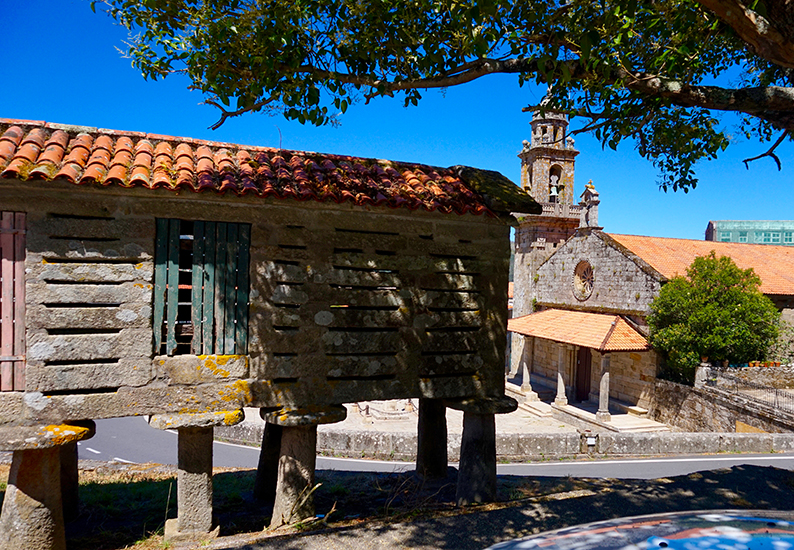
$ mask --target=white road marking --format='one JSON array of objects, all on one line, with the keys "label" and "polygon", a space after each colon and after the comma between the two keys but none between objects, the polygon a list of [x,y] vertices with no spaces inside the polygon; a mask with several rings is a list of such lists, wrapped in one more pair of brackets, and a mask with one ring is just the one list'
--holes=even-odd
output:
[{"label": "white road marking", "polygon": [[[529,463],[533,466],[551,466],[574,463],[579,464],[635,464],[639,463],[646,464],[686,462],[684,463],[701,462],[735,462],[743,460],[741,455],[735,455],[730,457],[698,457],[666,459],[638,459],[616,460],[600,460],[591,462],[573,461],[537,463]],[[757,456],[743,457],[747,460],[760,461],[792,460],[794,458],[790,455],[782,456]]]},{"label": "white road marking", "polygon": [[89,447],[85,447],[86,450],[92,453],[97,454],[101,454],[101,451],[99,451]]},{"label": "white road marking", "polygon": [[114,461],[129,464],[136,464],[135,462],[123,459],[118,457],[114,457],[113,460]]}]

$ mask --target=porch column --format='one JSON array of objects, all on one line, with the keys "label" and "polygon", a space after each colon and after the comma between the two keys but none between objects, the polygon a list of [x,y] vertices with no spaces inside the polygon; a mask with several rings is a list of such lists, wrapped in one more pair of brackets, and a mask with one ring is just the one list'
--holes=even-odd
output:
[{"label": "porch column", "polygon": [[525,396],[526,401],[539,401],[539,395],[532,389],[531,382],[531,375],[533,368],[536,337],[532,336],[524,336],[524,347],[522,357],[522,384],[521,389]]},{"label": "porch column", "polygon": [[12,464],[0,515],[0,550],[66,550],[62,500],[60,447],[91,437],[94,430],[85,426],[63,425],[4,428],[0,429],[0,449],[13,452]]},{"label": "porch column", "polygon": [[496,498],[496,452],[495,415],[512,412],[517,409],[517,400],[506,396],[496,398],[473,398],[445,401],[448,407],[464,411],[463,426],[456,496],[458,507],[477,502],[493,502]]},{"label": "porch column", "polygon": [[609,411],[609,406],[610,376],[609,372],[611,355],[608,353],[602,353],[600,365],[601,371],[599,390],[599,406],[596,415],[596,419],[603,422],[611,422],[611,415]]},{"label": "porch column", "polygon": [[426,479],[442,479],[447,476],[448,460],[447,450],[448,440],[448,435],[446,417],[446,407],[441,399],[419,398],[416,472]]},{"label": "porch column", "polygon": [[346,418],[347,411],[344,406],[335,405],[322,408],[284,409],[265,415],[266,423],[278,425],[282,428],[273,512],[270,527],[275,528],[280,526],[297,522],[314,516],[315,512],[313,499],[316,458],[317,426],[321,424],[340,422]]},{"label": "porch column", "polygon": [[219,527],[213,528],[213,493],[212,474],[213,452],[213,426],[234,425],[244,420],[243,410],[206,413],[164,414],[150,416],[149,425],[160,430],[177,429],[178,435],[177,519],[166,520],[164,538],[169,541],[180,541],[213,538],[219,534]]},{"label": "porch column", "polygon": [[557,374],[557,391],[554,403],[559,406],[566,406],[568,403],[564,379],[564,370],[566,366],[565,362],[566,354],[566,347],[564,343],[559,343],[558,351]]}]

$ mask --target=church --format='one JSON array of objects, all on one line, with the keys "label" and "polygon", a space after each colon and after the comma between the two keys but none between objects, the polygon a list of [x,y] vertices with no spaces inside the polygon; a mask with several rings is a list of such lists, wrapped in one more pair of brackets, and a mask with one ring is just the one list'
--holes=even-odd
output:
[{"label": "church", "polygon": [[792,247],[611,234],[604,232],[598,221],[599,192],[588,182],[575,205],[574,177],[575,151],[573,139],[567,135],[568,120],[563,114],[550,111],[535,113],[531,125],[531,141],[524,141],[521,153],[521,184],[542,207],[541,215],[517,215],[519,225],[516,230],[513,314],[509,322],[511,357],[507,388],[528,410],[541,411],[540,400],[551,401],[552,413],[570,411],[569,403],[596,412],[588,419],[598,427],[612,429],[613,412],[624,412],[636,417],[646,417],[653,399],[654,384],[661,366],[661,357],[647,344],[649,306],[667,280],[684,273],[695,258],[714,252],[719,256],[730,256],[741,269],[753,268],[762,281],[761,291],[773,301],[789,323],[794,319],[794,253]]}]

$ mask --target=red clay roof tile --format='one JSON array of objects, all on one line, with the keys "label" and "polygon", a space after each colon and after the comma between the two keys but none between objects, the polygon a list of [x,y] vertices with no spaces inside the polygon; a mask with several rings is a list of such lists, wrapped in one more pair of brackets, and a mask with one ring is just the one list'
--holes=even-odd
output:
[{"label": "red clay roof tile", "polygon": [[0,177],[26,180],[31,177],[65,181],[74,184],[115,185],[125,187],[165,188],[170,190],[189,189],[196,192],[232,193],[302,200],[332,201],[339,203],[350,201],[359,205],[384,205],[393,208],[425,209],[432,211],[494,215],[481,195],[470,188],[454,170],[390,161],[258,147],[243,147],[238,145],[153,134],[71,126],[34,121],[0,119]]},{"label": "red clay roof tile", "polygon": [[696,257],[708,255],[713,250],[717,256],[728,256],[742,269],[752,268],[761,279],[760,292],[770,295],[794,295],[794,247],[774,245],[720,242],[612,234],[607,235],[643,260],[668,280],[678,275],[685,276],[687,267],[693,262]]},{"label": "red clay roof tile", "polygon": [[565,310],[550,309],[508,320],[508,330],[516,333],[603,351],[644,351],[650,349],[646,338],[634,329],[620,316]]}]

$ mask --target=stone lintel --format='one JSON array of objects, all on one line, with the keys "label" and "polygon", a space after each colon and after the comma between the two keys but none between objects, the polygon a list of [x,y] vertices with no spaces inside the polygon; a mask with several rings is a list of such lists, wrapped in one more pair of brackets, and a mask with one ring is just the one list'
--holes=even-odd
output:
[{"label": "stone lintel", "polygon": [[45,449],[59,446],[91,438],[95,433],[95,425],[93,421],[81,421],[80,423],[68,424],[55,424],[30,427],[0,428],[0,450],[7,451],[15,451]]},{"label": "stone lintel", "polygon": [[162,430],[185,428],[205,428],[217,426],[230,426],[235,425],[243,421],[244,416],[243,410],[239,410],[198,413],[166,414],[159,414],[151,416],[149,420],[149,425],[154,428]]},{"label": "stone lintel", "polygon": [[336,423],[345,420],[347,415],[347,411],[345,407],[341,405],[333,405],[325,407],[309,407],[294,409],[289,409],[283,408],[275,412],[267,413],[264,417],[265,421],[269,423],[285,427],[312,426],[312,425]]},{"label": "stone lintel", "polygon": [[503,414],[510,413],[516,410],[518,406],[518,402],[514,398],[507,396],[499,397],[475,397],[456,399],[444,399],[445,406],[453,409],[476,414]]}]

